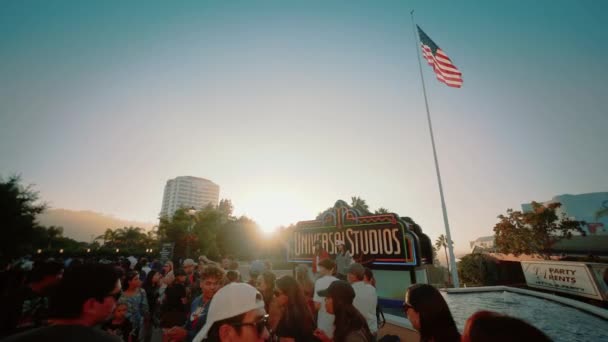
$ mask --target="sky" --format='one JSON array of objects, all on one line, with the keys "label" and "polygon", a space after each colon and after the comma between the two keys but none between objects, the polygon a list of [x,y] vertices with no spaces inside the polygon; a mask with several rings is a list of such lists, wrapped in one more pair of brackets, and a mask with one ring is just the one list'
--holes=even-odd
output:
[{"label": "sky", "polygon": [[608,89],[606,1],[207,1],[12,1],[0,3],[0,176],[20,174],[25,184],[33,184],[50,207],[101,212],[126,219],[154,222],[160,210],[165,181],[187,174],[210,179],[221,186],[220,197],[232,199],[236,214],[251,216],[266,230],[311,218],[340,199],[362,196],[373,210],[382,206],[402,216],[411,216],[433,240],[445,232],[417,59],[417,50],[410,12],[414,8],[416,23],[446,52],[463,74],[464,84],[461,89],[449,88],[436,80],[429,65],[423,67],[451,231],[457,252],[469,251],[469,241],[490,234],[499,214],[533,200],[546,201],[557,195],[608,191],[606,138]]}]

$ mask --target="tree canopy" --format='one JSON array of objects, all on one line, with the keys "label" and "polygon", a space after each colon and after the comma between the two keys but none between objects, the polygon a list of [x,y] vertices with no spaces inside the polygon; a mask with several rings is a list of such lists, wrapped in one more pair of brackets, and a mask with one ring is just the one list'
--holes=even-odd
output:
[{"label": "tree canopy", "polygon": [[582,227],[585,223],[581,221],[572,220],[563,213],[558,216],[558,209],[562,205],[556,202],[545,205],[536,202],[532,202],[532,211],[528,212],[516,211],[512,209],[508,209],[506,215],[498,215],[499,221],[494,227],[495,237],[495,243],[498,251],[502,253],[511,253],[515,255],[526,254],[538,254],[548,258],[551,253],[551,249],[556,242],[564,239],[568,239],[572,237],[574,233],[585,234]]}]

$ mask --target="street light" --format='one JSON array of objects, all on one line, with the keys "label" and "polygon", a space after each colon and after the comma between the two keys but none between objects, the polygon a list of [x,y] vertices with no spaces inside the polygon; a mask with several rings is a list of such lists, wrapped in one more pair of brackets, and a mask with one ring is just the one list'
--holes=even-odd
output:
[{"label": "street light", "polygon": [[60,249],[59,252],[61,254],[65,251],[62,249]]},{"label": "street light", "polygon": [[116,251],[116,253],[119,253],[119,248],[117,248]]},{"label": "street light", "polygon": [[188,232],[186,244],[186,258],[189,257],[190,253],[190,240],[195,221],[196,214],[196,210],[194,207],[190,207],[192,208],[188,209],[187,213],[191,218],[191,223],[188,229]]},{"label": "street light", "polygon": [[42,249],[38,249],[37,252],[37,254],[41,254],[42,253]]},{"label": "street light", "polygon": [[90,253],[91,249],[89,248],[87,248],[87,253]]}]

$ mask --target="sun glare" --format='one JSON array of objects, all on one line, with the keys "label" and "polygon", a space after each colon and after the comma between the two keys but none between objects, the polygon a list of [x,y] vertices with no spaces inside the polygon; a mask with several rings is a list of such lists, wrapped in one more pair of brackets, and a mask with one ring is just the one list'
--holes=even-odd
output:
[{"label": "sun glare", "polygon": [[303,208],[296,194],[280,191],[268,191],[264,192],[259,192],[252,194],[250,198],[243,202],[243,213],[257,222],[263,232],[267,234],[271,234],[281,226],[286,226],[297,223],[297,221],[305,219],[312,214],[307,208]]}]

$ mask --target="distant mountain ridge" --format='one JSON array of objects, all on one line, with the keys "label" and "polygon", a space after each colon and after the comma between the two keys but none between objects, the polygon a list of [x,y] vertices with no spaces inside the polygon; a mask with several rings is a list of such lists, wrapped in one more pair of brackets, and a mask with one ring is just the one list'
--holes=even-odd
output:
[{"label": "distant mountain ridge", "polygon": [[63,236],[71,238],[78,241],[91,242],[91,239],[103,234],[107,228],[113,229],[131,226],[143,228],[147,230],[151,229],[155,224],[150,222],[142,222],[126,220],[93,211],[81,211],[57,208],[45,210],[43,213],[37,216],[38,222],[44,226],[60,226],[64,228]]}]

